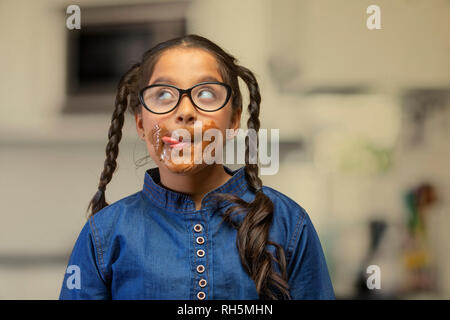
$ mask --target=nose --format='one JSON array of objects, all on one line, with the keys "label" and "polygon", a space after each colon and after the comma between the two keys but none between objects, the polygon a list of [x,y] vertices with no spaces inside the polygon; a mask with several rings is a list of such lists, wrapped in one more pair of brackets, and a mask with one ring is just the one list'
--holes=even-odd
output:
[{"label": "nose", "polygon": [[192,103],[187,94],[184,94],[181,99],[179,106],[176,108],[176,112],[175,116],[176,118],[176,122],[184,124],[192,124],[196,121],[197,117],[197,111],[195,107]]}]

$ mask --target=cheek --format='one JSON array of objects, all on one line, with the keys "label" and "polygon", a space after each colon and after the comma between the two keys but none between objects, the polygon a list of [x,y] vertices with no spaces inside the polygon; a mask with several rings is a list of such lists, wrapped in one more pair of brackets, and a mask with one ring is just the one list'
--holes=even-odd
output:
[{"label": "cheek", "polygon": [[156,146],[161,143],[161,127],[157,124],[153,124],[150,128],[148,132],[148,139],[151,145]]},{"label": "cheek", "polygon": [[214,115],[215,116],[211,118],[215,124],[217,129],[224,130],[230,127],[232,120],[232,112],[231,107],[230,109],[228,105],[215,113]]},{"label": "cheek", "polygon": [[161,139],[161,138],[164,134],[163,128],[161,127],[159,123],[155,122],[153,122],[149,124],[146,135],[147,137],[147,143],[149,151],[149,153],[157,154],[161,152],[162,147],[163,143]]},{"label": "cheek", "polygon": [[155,119],[151,117],[148,116],[143,118],[143,125],[145,136],[145,142],[147,146],[148,151],[150,155],[154,155],[157,148],[161,143],[160,137],[162,136],[161,129],[158,119]]},{"label": "cheek", "polygon": [[203,120],[202,126],[202,130],[203,134],[210,129],[215,129],[209,133],[214,137],[209,139],[212,139],[210,140],[205,142],[204,145],[215,142],[216,135],[219,134],[217,131],[219,131],[220,132],[222,140],[222,144],[224,144],[226,140],[227,136],[227,132],[226,131],[229,127],[229,121],[227,115],[222,116],[224,117],[216,117],[213,119]]},{"label": "cheek", "polygon": [[222,117],[220,117],[219,121],[216,122],[218,127],[216,128],[219,129],[222,133],[224,142],[225,142],[227,135],[227,129],[228,129],[232,128],[233,120],[232,116],[232,112],[228,111],[229,112],[224,113]]}]

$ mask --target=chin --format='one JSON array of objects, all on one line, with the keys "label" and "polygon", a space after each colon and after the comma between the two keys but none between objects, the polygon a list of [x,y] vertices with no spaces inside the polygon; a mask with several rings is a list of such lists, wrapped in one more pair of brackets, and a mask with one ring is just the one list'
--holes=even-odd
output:
[{"label": "chin", "polygon": [[191,163],[186,163],[176,164],[169,160],[170,161],[163,161],[162,164],[163,165],[169,170],[174,173],[180,174],[183,175],[194,174],[202,170],[206,165],[207,164],[197,164],[193,162]]}]

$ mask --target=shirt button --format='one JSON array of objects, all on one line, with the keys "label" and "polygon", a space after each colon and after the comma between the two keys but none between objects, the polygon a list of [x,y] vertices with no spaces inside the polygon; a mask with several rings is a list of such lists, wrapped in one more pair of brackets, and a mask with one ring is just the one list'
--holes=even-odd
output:
[{"label": "shirt button", "polygon": [[204,242],[204,238],[200,236],[196,238],[196,242],[199,244],[203,244]]},{"label": "shirt button", "polygon": [[208,282],[204,279],[200,279],[202,280],[199,280],[199,286],[201,287],[205,287],[207,283]]},{"label": "shirt button", "polygon": [[198,250],[197,251],[197,256],[202,257],[205,255],[205,251],[201,249],[200,249]]},{"label": "shirt button", "polygon": [[202,265],[198,265],[196,268],[198,273],[203,273],[205,269],[206,268]]},{"label": "shirt button", "polygon": [[194,226],[194,231],[197,232],[201,232],[203,228],[201,224],[197,224],[195,225]]},{"label": "shirt button", "polygon": [[197,297],[199,300],[203,300],[204,299],[206,295],[203,291],[199,291],[197,294]]}]

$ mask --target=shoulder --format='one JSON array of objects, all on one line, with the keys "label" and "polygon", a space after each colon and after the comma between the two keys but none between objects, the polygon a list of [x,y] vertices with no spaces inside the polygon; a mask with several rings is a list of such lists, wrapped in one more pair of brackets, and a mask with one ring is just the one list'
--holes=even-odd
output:
[{"label": "shoulder", "polygon": [[98,241],[104,243],[106,239],[111,238],[112,234],[125,223],[131,223],[133,220],[138,219],[142,211],[142,196],[140,191],[132,194],[114,202],[105,207],[89,218],[87,224],[89,224],[91,231]]},{"label": "shoulder", "polygon": [[274,210],[278,212],[278,215],[284,216],[285,218],[289,217],[295,221],[300,220],[304,220],[308,215],[308,214],[304,207],[290,197],[283,193],[272,188],[267,186],[262,186],[264,194],[268,196],[272,201],[274,205]]},{"label": "shoulder", "polygon": [[271,200],[274,206],[273,225],[274,233],[278,234],[278,238],[284,242],[287,250],[290,251],[294,245],[296,239],[304,227],[309,225],[310,221],[308,213],[304,207],[287,195],[268,186],[263,186],[263,191]]}]

